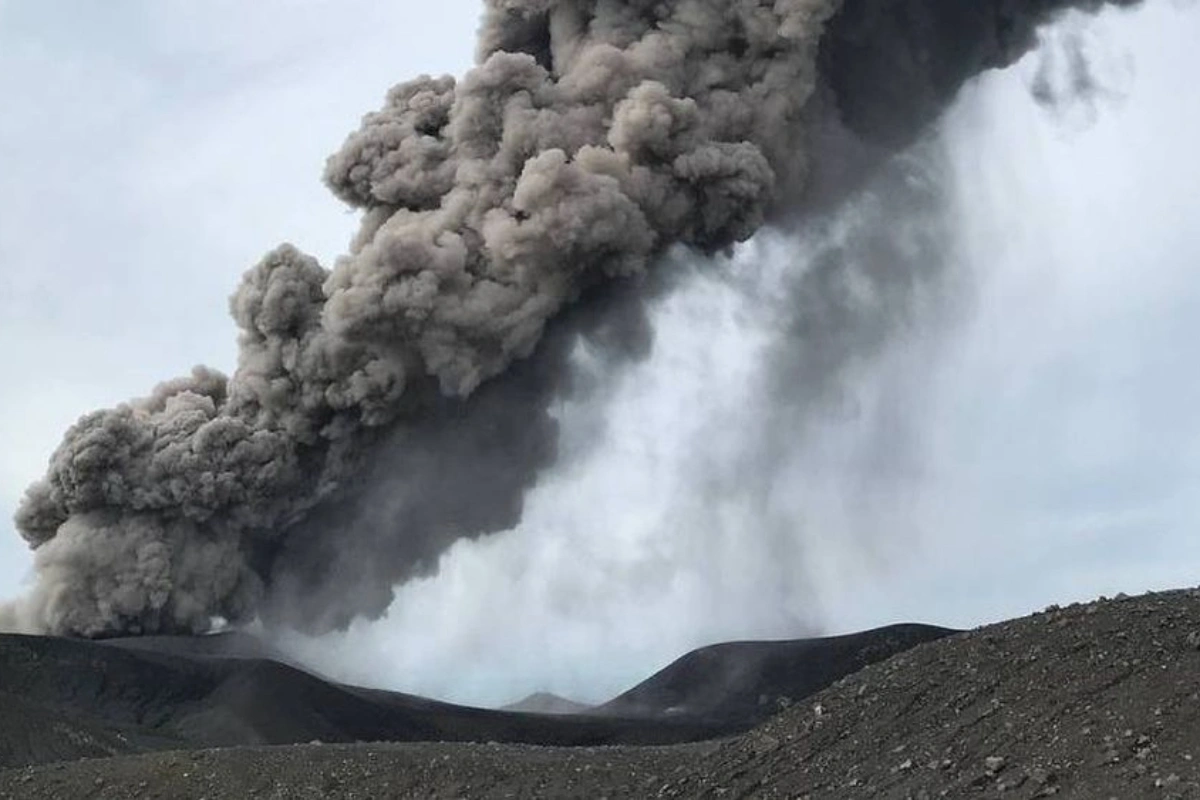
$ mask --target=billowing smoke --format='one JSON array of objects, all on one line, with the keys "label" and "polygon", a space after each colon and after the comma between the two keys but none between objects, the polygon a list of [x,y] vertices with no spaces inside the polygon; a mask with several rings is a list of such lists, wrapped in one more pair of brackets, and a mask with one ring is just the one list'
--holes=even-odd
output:
[{"label": "billowing smoke", "polygon": [[[0,614],[4,626],[81,635],[206,630],[215,616],[238,622],[260,615],[320,630],[387,607],[395,583],[430,567],[449,542],[511,527],[520,518],[523,492],[559,449],[549,402],[566,391],[567,357],[581,336],[615,359],[644,353],[649,339],[641,299],[671,281],[649,272],[673,246],[713,253],[745,240],[771,220],[784,224],[842,198],[897,147],[910,143],[972,74],[1008,63],[1032,45],[1034,28],[1059,6],[1099,6],[1099,2],[867,0],[487,0],[477,67],[460,80],[423,77],[395,88],[327,164],[326,181],[337,196],[364,212],[360,234],[331,271],[289,245],[278,247],[247,273],[230,306],[241,332],[238,368],[230,378],[204,368],[158,387],[150,397],[83,417],[70,431],[17,513],[18,528],[36,552],[38,583],[29,597]],[[805,308],[828,309],[839,332],[837,254],[800,289]],[[819,383],[848,358],[845,352],[795,365],[800,380]],[[872,348],[885,330],[858,320],[838,346]]]}]

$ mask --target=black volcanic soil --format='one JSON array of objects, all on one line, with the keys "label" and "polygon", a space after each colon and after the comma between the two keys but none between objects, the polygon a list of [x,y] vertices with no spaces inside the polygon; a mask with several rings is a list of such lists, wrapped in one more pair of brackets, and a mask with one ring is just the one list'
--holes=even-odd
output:
[{"label": "black volcanic soil", "polygon": [[[13,635],[0,637],[0,709],[13,724],[0,726],[0,768],[154,750],[289,744],[418,741],[468,741],[570,746],[677,744],[742,732],[770,717],[779,701],[803,697],[862,667],[946,631],[909,625],[904,636],[891,627],[845,637],[718,646],[693,652],[600,710],[535,697],[517,713],[463,707],[409,695],[338,684],[267,657],[276,653],[249,635],[234,633],[200,637],[150,637],[99,642]],[[771,704],[748,702],[745,698],[770,698]]]},{"label": "black volcanic soil", "polygon": [[1200,797],[1200,591],[1190,589],[1056,609],[924,644],[853,674],[744,734],[714,742],[660,747],[590,747],[565,749],[524,745],[468,744],[313,745],[154,753],[0,771],[0,800],[60,797],[262,798],[471,797],[702,797],[917,798],[956,797],[1171,798]]},{"label": "black volcanic soil", "polygon": [[464,707],[409,695],[332,683],[288,665],[262,659],[209,655],[222,643],[165,641],[161,650],[68,639],[12,635],[0,637],[0,767],[151,750],[324,742],[397,741],[496,741],[564,746],[625,744],[648,745],[696,741],[731,732],[736,726],[692,719],[630,720],[619,718],[523,714]]},{"label": "black volcanic soil", "polygon": [[847,635],[787,641],[748,641],[721,643],[692,651],[638,685],[595,709],[596,713],[628,717],[678,717],[702,719],[728,724],[746,723],[747,727],[763,721],[795,700],[809,696],[847,675],[922,643],[945,637],[958,631],[929,625],[900,624]]},{"label": "black volcanic soil", "polygon": [[536,693],[503,710],[549,714],[587,714],[610,717],[644,719],[688,719],[707,722],[731,732],[763,722],[796,699],[805,698],[859,669],[920,644],[959,632],[948,628],[916,624],[899,624],[846,635],[795,640],[726,642],[693,650],[634,687],[601,705],[589,706],[546,693]]}]

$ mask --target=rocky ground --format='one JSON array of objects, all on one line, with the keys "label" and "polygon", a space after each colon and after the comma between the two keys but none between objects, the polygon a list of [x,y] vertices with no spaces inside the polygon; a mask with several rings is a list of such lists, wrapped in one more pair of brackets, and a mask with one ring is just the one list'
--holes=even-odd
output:
[{"label": "rocky ground", "polygon": [[1111,600],[1057,609],[927,643],[870,666],[797,703],[748,733],[713,742],[655,747],[554,748],[525,745],[471,744],[310,745],[149,753],[0,771],[0,800],[89,797],[209,798],[532,797],[641,798],[645,797],[932,798],[943,797],[1200,798],[1200,590],[1187,590]]},{"label": "rocky ground", "polygon": [[706,764],[705,775],[721,782],[731,796],[792,797],[1055,797],[1091,798],[1200,797],[1200,591],[1190,590],[1077,605],[987,627],[922,647],[867,668],[741,738],[728,743]]},{"label": "rocky ground", "polygon": [[0,634],[0,769],[83,758],[135,754],[143,752],[313,743],[400,742],[495,742],[549,746],[660,745],[700,741],[743,732],[768,719],[782,701],[808,696],[866,665],[951,632],[930,626],[902,625],[837,637],[721,645],[689,653],[609,704],[598,708],[568,707],[543,697],[522,713],[464,707],[405,694],[344,685],[301,669],[250,636],[234,633],[195,637],[150,637],[101,641]]}]

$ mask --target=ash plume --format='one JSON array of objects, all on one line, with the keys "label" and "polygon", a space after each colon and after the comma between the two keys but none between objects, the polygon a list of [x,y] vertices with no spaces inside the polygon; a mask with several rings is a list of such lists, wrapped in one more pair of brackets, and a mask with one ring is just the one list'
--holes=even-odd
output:
[{"label": "ash plume", "polygon": [[1036,26],[1061,7],[1098,7],[1100,2],[901,0],[487,0],[476,67],[462,79],[422,77],[396,87],[327,163],[324,180],[338,197],[362,211],[362,229],[331,271],[290,245],[278,246],[247,272],[230,305],[241,335],[237,368],[229,378],[206,367],[157,387],[149,397],[87,415],[68,431],[44,478],[29,489],[15,519],[36,555],[37,583],[29,596],[0,612],[0,626],[83,636],[207,630],[216,616],[238,622],[261,616],[320,630],[387,608],[393,584],[429,568],[449,542],[511,527],[520,517],[523,492],[557,454],[551,400],[567,390],[569,352],[581,336],[620,359],[643,352],[649,340],[639,302],[665,280],[648,272],[673,246],[713,253],[745,240],[767,223],[785,224],[820,202],[833,203],[870,168],[837,171],[834,147],[822,147],[816,132],[831,115],[882,157],[916,137],[972,74],[1011,62],[1034,44]]}]

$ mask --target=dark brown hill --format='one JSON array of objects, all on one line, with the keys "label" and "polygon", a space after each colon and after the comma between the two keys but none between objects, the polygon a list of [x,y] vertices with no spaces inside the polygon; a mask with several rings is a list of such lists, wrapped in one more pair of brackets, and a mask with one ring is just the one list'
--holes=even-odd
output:
[{"label": "dark brown hill", "polygon": [[926,625],[899,624],[848,635],[785,641],[754,641],[722,643],[692,651],[633,688],[597,708],[596,712],[626,717],[690,717],[735,725],[760,723],[795,700],[807,697],[855,671],[915,646],[957,632],[950,629]]},{"label": "dark brown hill", "polygon": [[0,767],[151,750],[307,743],[446,741],[500,742],[563,746],[668,744],[701,740],[741,732],[774,713],[778,698],[802,698],[860,667],[948,631],[925,626],[897,626],[850,636],[797,641],[736,643],[697,650],[600,709],[571,706],[569,715],[549,714],[543,706],[496,711],[464,707],[409,695],[337,684],[271,658],[280,655],[256,638],[238,632],[200,637],[149,637],[95,641],[0,635],[0,686],[12,696],[0,695],[10,720],[43,720],[47,723],[0,726]]},{"label": "dark brown hill", "polygon": [[298,797],[361,798],[541,797],[870,798],[1200,798],[1200,590],[1185,590],[1056,609],[927,643],[859,671],[745,734],[717,742],[656,747],[551,748],[515,745],[413,744],[253,748],[115,757],[0,772],[0,800],[89,797],[271,798]]},{"label": "dark brown hill", "polygon": [[338,684],[264,656],[278,655],[267,645],[242,633],[198,637],[154,637],[95,641],[0,635],[0,709],[6,724],[0,724],[0,767],[158,750],[308,743],[448,741],[521,743],[553,746],[652,745],[695,741],[744,731],[775,712],[777,698],[801,698],[860,667],[947,631],[923,626],[899,626],[846,637],[808,640],[720,645],[693,653],[599,710],[572,706],[570,715],[549,715],[545,707],[497,711],[463,707],[404,694]]},{"label": "dark brown hill", "polygon": [[645,745],[693,741],[727,733],[731,728],[685,720],[649,721],[591,717],[556,717],[469,708],[408,695],[332,683],[288,665],[259,658],[227,657],[207,654],[208,644],[170,642],[149,650],[150,639],[130,648],[83,640],[9,635],[0,638],[0,767],[147,750],[323,742],[398,741],[494,741],[566,746],[625,744]]},{"label": "dark brown hill", "polygon": [[289,658],[282,651],[262,639],[241,631],[231,630],[223,632],[198,636],[140,636],[120,637],[97,640],[106,645],[135,651],[187,657],[239,658],[244,659],[267,659],[290,664]]},{"label": "dark brown hill", "polygon": [[807,793],[814,797],[1046,797],[1109,798],[1200,797],[1200,590],[1186,590],[1077,605],[1005,622],[918,648],[864,670],[722,749],[707,771],[736,794],[787,798]]}]

